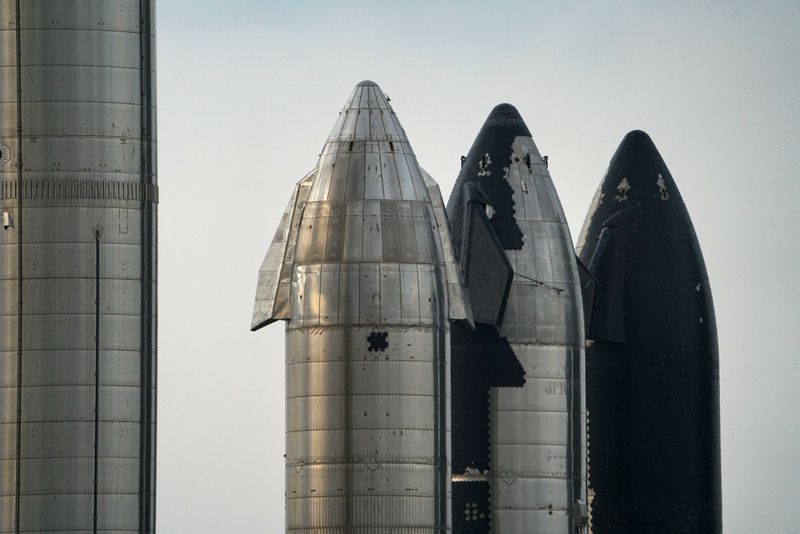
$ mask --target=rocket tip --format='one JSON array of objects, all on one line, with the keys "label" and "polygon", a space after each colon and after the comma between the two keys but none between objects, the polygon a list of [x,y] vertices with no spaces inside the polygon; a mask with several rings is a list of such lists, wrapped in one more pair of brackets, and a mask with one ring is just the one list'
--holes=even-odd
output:
[{"label": "rocket tip", "polygon": [[502,103],[497,105],[492,109],[491,114],[504,114],[519,115],[518,110],[512,105],[508,103]]},{"label": "rocket tip", "polygon": [[517,109],[512,105],[508,103],[501,103],[493,108],[489,115],[489,120],[496,119],[522,121],[522,118]]},{"label": "rocket tip", "polygon": [[363,80],[356,85],[356,87],[363,87],[372,86],[377,87],[378,85],[377,83],[371,80]]},{"label": "rocket tip", "polygon": [[501,103],[494,107],[486,120],[486,126],[499,126],[512,127],[512,129],[521,131],[521,135],[531,135],[517,108],[508,103]]},{"label": "rocket tip", "polygon": [[633,130],[628,132],[623,139],[622,143],[631,142],[647,142],[652,143],[650,136],[642,130]]},{"label": "rocket tip", "polygon": [[612,163],[616,162],[627,166],[629,162],[635,161],[639,164],[644,161],[649,160],[657,161],[661,159],[659,152],[651,138],[647,133],[641,130],[632,130],[626,134],[620,143],[612,159]]},{"label": "rocket tip", "polygon": [[619,149],[633,150],[639,152],[648,152],[657,151],[656,147],[651,138],[647,133],[641,130],[632,130],[625,135],[619,146]]}]

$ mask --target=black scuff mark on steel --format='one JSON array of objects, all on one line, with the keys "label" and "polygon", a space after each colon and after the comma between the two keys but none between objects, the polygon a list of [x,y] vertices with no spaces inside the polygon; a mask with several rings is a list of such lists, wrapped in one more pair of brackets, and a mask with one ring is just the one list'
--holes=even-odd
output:
[{"label": "black scuff mark on steel", "polygon": [[523,279],[527,281],[532,285],[538,287],[542,287],[553,291],[559,295],[564,292],[564,289],[552,285],[547,283],[522,274],[515,271],[514,275]]},{"label": "black scuff mark on steel", "polygon": [[21,483],[22,441],[21,437],[22,423],[23,350],[23,219],[23,193],[22,189],[23,175],[23,162],[22,141],[23,131],[21,62],[22,58],[21,41],[21,13],[20,0],[16,0],[15,7],[16,80],[17,156],[16,162],[17,166],[17,219],[16,223],[17,235],[18,282],[17,323],[17,384],[16,428],[15,501],[14,505],[15,515],[15,534],[19,534],[21,525]]},{"label": "black scuff mark on steel", "polygon": [[[154,277],[156,264],[153,248],[154,244],[154,199],[143,197],[140,207],[141,219],[141,321],[140,436],[140,474],[139,478],[140,534],[151,534],[155,521],[154,498],[153,494],[155,470],[155,406],[154,381],[156,370],[156,335],[154,323],[155,299]],[[146,186],[154,183],[154,158],[152,152],[153,105],[152,80],[151,18],[152,0],[139,0],[141,131],[141,182]]]},{"label": "black scuff mark on steel", "polygon": [[[525,371],[506,338],[501,337],[494,326],[477,323],[474,332],[464,325],[453,324],[451,332],[452,355],[452,428],[453,471],[454,475],[487,474],[490,467],[490,408],[488,401],[491,387],[523,387],[525,383]],[[488,482],[479,477],[475,480],[453,483],[453,531],[467,533],[487,533],[490,522],[490,490]],[[479,510],[484,510],[484,518],[471,516],[468,522],[463,512],[468,503],[476,502]]]}]

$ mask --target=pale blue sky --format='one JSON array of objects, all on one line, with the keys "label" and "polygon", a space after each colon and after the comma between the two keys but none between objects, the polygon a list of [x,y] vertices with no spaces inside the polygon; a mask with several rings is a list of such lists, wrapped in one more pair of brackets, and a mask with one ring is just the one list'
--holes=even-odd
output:
[{"label": "pale blue sky", "polygon": [[796,351],[800,258],[800,167],[796,153],[800,140],[800,3],[794,2],[408,2],[300,2],[176,0],[159,2],[160,312],[158,519],[161,533],[277,533],[283,529],[283,328],[278,324],[254,334],[248,332],[257,269],[295,182],[312,167],[342,104],[358,80],[373,79],[388,93],[422,165],[437,179],[448,197],[460,163],[492,106],[507,100],[519,108],[543,154],[550,154],[550,169],[575,237],[610,157],[624,134],[635,127],[649,132],[665,158],[691,212],[706,260],[716,303],[721,352],[724,519],[726,533],[797,532],[800,515],[794,496],[800,477],[797,461],[800,360]]}]

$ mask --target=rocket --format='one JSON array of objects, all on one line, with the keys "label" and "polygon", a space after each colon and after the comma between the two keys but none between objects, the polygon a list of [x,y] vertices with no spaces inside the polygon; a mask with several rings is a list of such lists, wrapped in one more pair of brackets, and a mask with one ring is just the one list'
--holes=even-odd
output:
[{"label": "rocket", "polygon": [[626,135],[613,157],[592,202],[579,239],[578,252],[597,280],[591,325],[587,332],[587,399],[589,419],[591,486],[595,494],[591,510],[594,533],[663,532],[721,533],[720,444],[719,421],[719,360],[713,301],[703,257],[686,205],[663,159],[647,134],[634,130]]},{"label": "rocket", "polygon": [[452,334],[453,385],[453,503],[454,531],[461,533],[501,532],[505,534],[585,532],[587,521],[584,379],[584,322],[581,289],[581,273],[563,211],[546,164],[518,111],[507,103],[493,108],[464,161],[447,206],[455,248],[462,266],[476,328],[454,323]]},{"label": "rocket", "polygon": [[28,2],[0,1],[0,211],[4,225],[0,232],[0,532],[151,533],[155,531],[157,312],[157,198],[155,43],[155,0],[132,1]]},{"label": "rocket", "polygon": [[346,102],[324,146],[316,167],[298,182],[260,269],[252,323],[253,331],[280,319],[286,321],[286,532],[304,532],[437,533],[450,531],[450,321],[471,319],[438,185],[422,170],[388,99],[374,81],[359,82]]}]

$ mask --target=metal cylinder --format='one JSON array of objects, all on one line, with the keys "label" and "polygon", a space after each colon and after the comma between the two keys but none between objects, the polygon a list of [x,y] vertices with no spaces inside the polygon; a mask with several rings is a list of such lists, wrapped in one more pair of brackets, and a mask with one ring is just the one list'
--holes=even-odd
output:
[{"label": "metal cylinder", "polygon": [[[529,532],[548,533],[583,532],[581,506],[586,504],[586,426],[583,311],[577,265],[567,222],[550,175],[532,139],[526,136],[516,138],[506,180],[515,191],[517,202],[517,223],[522,230],[524,244],[520,249],[506,251],[515,271],[500,335],[506,338],[525,372],[525,385],[521,388],[493,388],[490,395],[490,411],[493,421],[490,431],[493,532],[512,534]],[[527,155],[534,162],[529,166],[522,162]]]},{"label": "metal cylinder", "polygon": [[[454,326],[453,341],[454,407],[454,523],[459,532],[518,534],[534,532],[555,534],[586,532],[586,436],[584,350],[584,319],[578,268],[566,219],[546,164],[517,110],[507,103],[494,107],[465,159],[448,204],[456,249],[460,253],[475,321],[485,323],[474,332]],[[511,280],[506,283],[506,268]]]},{"label": "metal cylinder", "polygon": [[657,147],[644,131],[631,131],[623,139],[610,162],[585,219],[577,250],[597,279],[594,313],[588,333],[587,361],[591,483],[594,492],[592,530],[599,534],[682,532],[722,533],[719,379],[719,350],[712,292],[699,241],[679,189]]},{"label": "metal cylinder", "polygon": [[68,1],[0,0],[0,210],[9,224],[0,229],[0,533],[41,532],[155,532],[156,207],[155,100],[155,2],[151,0],[96,0]]},{"label": "metal cylinder", "polygon": [[262,267],[253,325],[257,328],[277,319],[286,319],[286,531],[293,533],[353,533],[433,534],[450,531],[449,320],[454,313],[450,290],[463,309],[463,298],[440,192],[434,182],[422,171],[387,98],[374,82],[362,82],[354,89],[324,147],[316,170],[300,182]]}]

